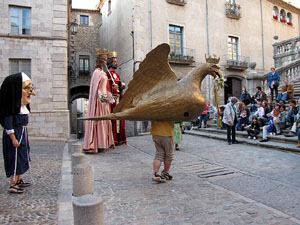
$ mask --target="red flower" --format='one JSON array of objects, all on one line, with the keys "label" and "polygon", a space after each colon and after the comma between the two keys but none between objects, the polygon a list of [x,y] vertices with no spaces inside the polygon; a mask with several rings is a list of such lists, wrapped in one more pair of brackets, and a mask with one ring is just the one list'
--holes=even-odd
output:
[{"label": "red flower", "polygon": [[281,22],[285,23],[286,21],[286,19],[280,19]]},{"label": "red flower", "polygon": [[294,24],[291,22],[287,22],[288,25],[292,26]]},{"label": "red flower", "polygon": [[277,20],[278,18],[278,16],[277,15],[273,15],[273,19]]}]

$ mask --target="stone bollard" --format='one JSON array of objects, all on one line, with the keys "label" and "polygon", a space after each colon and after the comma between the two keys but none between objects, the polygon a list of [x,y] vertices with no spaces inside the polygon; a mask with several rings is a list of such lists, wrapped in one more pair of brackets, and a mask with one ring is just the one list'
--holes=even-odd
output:
[{"label": "stone bollard", "polygon": [[76,166],[75,165],[73,172],[73,196],[78,197],[89,194],[93,194],[92,177],[92,167],[87,164],[80,164]]},{"label": "stone bollard", "polygon": [[73,174],[74,167],[80,164],[84,164],[86,162],[86,158],[85,154],[81,153],[74,153],[73,155],[72,153],[71,160],[71,173]]},{"label": "stone bollard", "polygon": [[75,139],[69,139],[68,142],[68,148],[69,152],[71,152],[72,144],[74,144],[78,141]]},{"label": "stone bollard", "polygon": [[71,146],[70,152],[71,154],[76,153],[81,153],[82,151],[82,144],[80,143],[73,143]]},{"label": "stone bollard", "polygon": [[74,221],[74,225],[104,225],[104,204],[101,198],[97,196],[91,195],[84,195],[84,196],[76,198],[73,201],[73,209]]}]

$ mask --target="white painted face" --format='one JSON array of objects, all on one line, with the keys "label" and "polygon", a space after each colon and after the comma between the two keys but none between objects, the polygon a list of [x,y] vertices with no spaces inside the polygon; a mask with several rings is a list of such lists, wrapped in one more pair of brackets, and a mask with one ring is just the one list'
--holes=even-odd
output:
[{"label": "white painted face", "polygon": [[36,95],[34,89],[33,85],[31,80],[27,80],[22,83],[22,96],[21,103],[22,105],[26,105],[31,103],[31,95],[35,96]]}]

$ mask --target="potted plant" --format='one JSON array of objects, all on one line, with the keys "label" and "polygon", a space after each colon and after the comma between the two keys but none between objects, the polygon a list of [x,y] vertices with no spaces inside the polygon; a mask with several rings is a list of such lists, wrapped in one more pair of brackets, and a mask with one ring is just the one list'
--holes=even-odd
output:
[{"label": "potted plant", "polygon": [[171,59],[174,60],[175,59],[175,55],[176,51],[173,51],[169,54]]},{"label": "potted plant", "polygon": [[277,15],[273,15],[273,19],[278,20],[278,16]]},{"label": "potted plant", "polygon": [[286,21],[286,19],[280,19],[280,23],[281,22],[285,23]]},{"label": "potted plant", "polygon": [[294,24],[291,22],[287,22],[288,25],[292,26]]}]

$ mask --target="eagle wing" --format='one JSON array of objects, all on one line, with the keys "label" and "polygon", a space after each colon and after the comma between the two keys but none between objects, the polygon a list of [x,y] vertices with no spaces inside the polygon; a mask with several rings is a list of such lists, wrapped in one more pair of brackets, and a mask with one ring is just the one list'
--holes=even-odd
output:
[{"label": "eagle wing", "polygon": [[126,109],[132,108],[139,104],[143,99],[146,99],[161,91],[167,90],[177,84],[177,77],[171,68],[168,61],[168,55],[170,51],[169,44],[163,43],[158,46],[146,55],[146,57],[140,65],[138,70],[134,73],[133,78],[128,85],[128,88],[119,104],[116,107],[113,112],[114,113],[120,112]]}]

